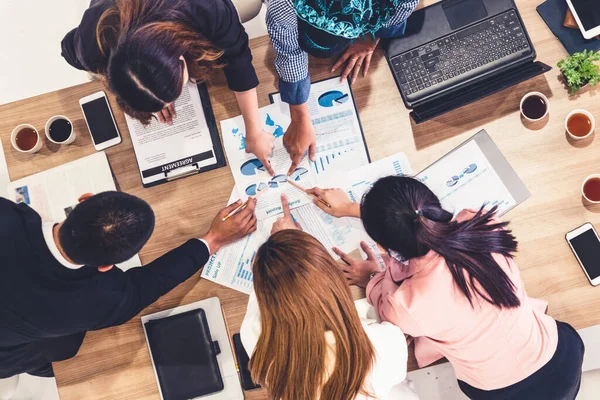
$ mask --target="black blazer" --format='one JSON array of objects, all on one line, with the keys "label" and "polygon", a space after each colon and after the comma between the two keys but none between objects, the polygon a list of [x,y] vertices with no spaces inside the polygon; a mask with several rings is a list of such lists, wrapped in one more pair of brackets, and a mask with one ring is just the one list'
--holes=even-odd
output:
[{"label": "black blazer", "polygon": [[96,268],[84,267],[74,270],[64,267],[52,256],[43,236],[41,217],[25,204],[17,205],[0,197],[0,295],[0,379],[21,373],[36,371],[52,362],[66,359],[76,355],[87,330],[96,330],[125,323],[149,305],[197,272],[209,259],[208,249],[203,242],[193,239],[143,267],[134,268],[124,272],[117,268],[101,274]]},{"label": "black blazer", "polygon": [[[231,0],[187,0],[182,2],[182,11],[187,14],[194,23],[194,28],[216,46],[225,52],[220,60],[226,65],[223,69],[230,89],[239,92],[249,90],[258,86],[258,80],[252,62],[252,56],[248,44],[248,36],[239,19],[237,11]],[[99,19],[103,13],[110,5],[114,4],[114,0],[93,0],[90,7],[85,13],[79,26],[68,33],[62,41],[62,55],[69,64],[78,69],[93,72],[103,71],[107,65],[107,58],[101,52],[96,39],[96,30]],[[178,0],[167,0],[168,3],[174,3]]]}]

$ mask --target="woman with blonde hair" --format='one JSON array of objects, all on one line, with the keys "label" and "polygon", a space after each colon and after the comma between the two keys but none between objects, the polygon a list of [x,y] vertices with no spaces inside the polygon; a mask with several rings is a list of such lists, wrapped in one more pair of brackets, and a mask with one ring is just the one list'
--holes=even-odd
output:
[{"label": "woman with blonde hair", "polygon": [[285,214],[274,225],[272,236],[258,251],[253,267],[255,293],[251,297],[241,331],[242,341],[251,358],[249,366],[253,379],[266,388],[274,400],[303,400],[330,399],[341,400],[364,399],[417,399],[404,380],[406,376],[407,348],[402,331],[389,323],[368,323],[360,318],[349,288],[339,266],[323,246],[314,238],[298,229],[289,212],[287,201],[283,199]]}]

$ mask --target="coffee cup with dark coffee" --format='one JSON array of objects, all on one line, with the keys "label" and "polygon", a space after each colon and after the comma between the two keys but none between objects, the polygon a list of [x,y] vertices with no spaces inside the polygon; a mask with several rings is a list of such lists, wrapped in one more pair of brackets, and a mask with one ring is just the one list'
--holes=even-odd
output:
[{"label": "coffee cup with dark coffee", "polygon": [[523,117],[529,121],[534,122],[541,120],[547,116],[549,112],[549,102],[547,97],[543,93],[537,92],[530,92],[525,95],[522,99],[520,103],[520,110]]},{"label": "coffee cup with dark coffee", "polygon": [[34,126],[29,124],[21,124],[16,127],[13,131],[11,135],[11,143],[14,148],[18,151],[24,153],[36,153],[41,149],[42,145],[42,137]]},{"label": "coffee cup with dark coffee", "polygon": [[47,122],[45,128],[46,137],[53,143],[58,144],[70,144],[75,141],[76,135],[73,129],[72,122],[66,117],[61,115],[57,115],[50,118]]}]

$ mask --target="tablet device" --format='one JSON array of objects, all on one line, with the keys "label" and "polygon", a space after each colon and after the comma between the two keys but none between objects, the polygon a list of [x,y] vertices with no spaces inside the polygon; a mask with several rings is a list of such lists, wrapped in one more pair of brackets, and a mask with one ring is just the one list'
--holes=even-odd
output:
[{"label": "tablet device", "polygon": [[242,384],[242,388],[247,391],[248,391],[260,388],[261,386],[257,384],[252,380],[251,373],[249,369],[249,357],[245,350],[241,341],[240,334],[234,334],[232,338],[238,366],[239,370],[240,378]]},{"label": "tablet device", "polygon": [[597,0],[567,0],[567,3],[572,12],[577,23],[585,39],[592,39],[596,36],[600,35],[600,2]]}]

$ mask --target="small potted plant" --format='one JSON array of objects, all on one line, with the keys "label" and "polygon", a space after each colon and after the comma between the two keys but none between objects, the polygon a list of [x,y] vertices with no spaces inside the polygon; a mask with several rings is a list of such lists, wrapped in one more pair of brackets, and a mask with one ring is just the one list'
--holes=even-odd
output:
[{"label": "small potted plant", "polygon": [[568,85],[570,94],[574,94],[587,85],[594,86],[600,81],[600,67],[593,62],[600,61],[600,53],[584,50],[583,52],[575,53],[558,62],[558,67],[562,73],[565,81]]}]

